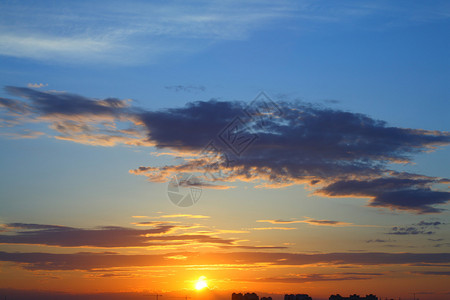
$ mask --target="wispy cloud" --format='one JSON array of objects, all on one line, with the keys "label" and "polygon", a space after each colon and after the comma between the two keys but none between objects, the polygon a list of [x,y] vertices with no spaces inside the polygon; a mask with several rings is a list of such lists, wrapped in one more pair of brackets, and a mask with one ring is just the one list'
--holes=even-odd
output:
[{"label": "wispy cloud", "polygon": [[37,59],[47,61],[56,61],[84,63],[103,62],[118,64],[133,64],[153,61],[157,58],[169,54],[188,53],[204,49],[214,42],[226,40],[238,40],[247,38],[251,33],[275,20],[288,17],[296,5],[287,1],[278,3],[264,2],[259,3],[242,1],[238,2],[196,1],[192,3],[155,3],[134,1],[133,5],[121,3],[117,1],[113,4],[101,1],[96,3],[73,3],[33,6],[20,3],[3,3],[0,7],[2,11],[2,19],[0,23],[0,54],[4,55]]},{"label": "wispy cloud", "polygon": [[202,92],[206,90],[206,87],[202,86],[190,85],[174,85],[170,86],[165,86],[166,89],[175,91],[176,92]]},{"label": "wispy cloud", "polygon": [[0,55],[4,55],[48,61],[55,61],[84,63],[103,62],[118,64],[131,64],[153,62],[169,54],[176,55],[201,51],[213,44],[222,41],[246,39],[256,32],[269,26],[278,25],[275,21],[291,19],[293,22],[286,28],[317,29],[317,24],[333,25],[351,22],[356,23],[369,17],[381,16],[370,30],[413,23],[445,20],[450,15],[448,6],[441,3],[423,3],[419,5],[406,6],[394,3],[370,3],[348,0],[333,4],[328,2],[307,0],[301,1],[206,1],[154,3],[150,2],[133,1],[132,5],[116,1],[110,2],[101,1],[97,2],[55,3],[51,5],[30,5],[20,2],[7,2],[0,4],[2,15],[0,22]]},{"label": "wispy cloud", "polygon": [[263,223],[265,222],[273,224],[289,224],[300,223],[303,221],[297,220],[284,220],[279,219],[275,220],[258,220],[255,222],[259,222]]},{"label": "wispy cloud", "polygon": [[27,129],[25,129],[20,132],[2,132],[1,131],[0,136],[4,136],[13,139],[24,139],[22,138],[29,139],[34,139],[39,137],[45,134],[45,133],[38,131],[31,130]]},{"label": "wispy cloud", "polygon": [[273,224],[288,224],[301,223],[305,223],[310,225],[321,226],[331,226],[335,227],[350,226],[368,226],[366,225],[356,225],[356,224],[339,221],[329,220],[320,220],[309,218],[305,219],[307,220],[279,220],[281,219],[275,220],[257,220],[257,222],[265,222]]},{"label": "wispy cloud", "polygon": [[386,233],[388,234],[395,235],[430,235],[435,233],[435,230],[439,229],[440,224],[441,225],[445,225],[441,222],[437,221],[426,222],[428,221],[421,221],[420,223],[414,224],[410,226],[398,226],[392,227],[390,232]]},{"label": "wispy cloud", "polygon": [[413,272],[413,274],[424,275],[441,276],[450,276],[450,271],[415,271],[417,272]]},{"label": "wispy cloud", "polygon": [[391,240],[377,239],[373,239],[365,241],[368,243],[384,243],[391,242],[395,242],[395,240]]},{"label": "wispy cloud", "polygon": [[251,228],[254,230],[294,230],[298,228],[293,227],[257,227],[255,228]]}]

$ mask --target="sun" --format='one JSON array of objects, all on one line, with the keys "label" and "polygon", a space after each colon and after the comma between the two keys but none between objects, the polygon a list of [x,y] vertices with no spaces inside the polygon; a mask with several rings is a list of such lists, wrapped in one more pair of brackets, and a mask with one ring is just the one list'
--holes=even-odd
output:
[{"label": "sun", "polygon": [[206,280],[206,277],[204,276],[200,276],[195,285],[195,289],[197,290],[201,290],[208,287]]}]

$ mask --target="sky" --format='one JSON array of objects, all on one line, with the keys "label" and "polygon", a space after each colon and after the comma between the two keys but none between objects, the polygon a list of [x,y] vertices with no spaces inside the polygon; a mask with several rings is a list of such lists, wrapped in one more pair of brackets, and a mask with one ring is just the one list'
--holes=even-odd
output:
[{"label": "sky", "polygon": [[141,299],[163,295],[163,299],[229,299],[232,292],[253,292],[279,300],[286,293],[307,293],[315,299],[327,299],[332,294],[371,294],[388,298],[444,300],[449,298],[450,236],[449,226],[450,112],[450,3],[446,1],[231,1],[1,1],[0,10],[0,297],[23,299]]}]

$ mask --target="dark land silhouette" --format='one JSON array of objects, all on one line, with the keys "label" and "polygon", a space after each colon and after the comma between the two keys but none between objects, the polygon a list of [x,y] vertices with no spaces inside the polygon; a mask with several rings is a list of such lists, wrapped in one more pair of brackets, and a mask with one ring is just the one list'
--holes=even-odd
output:
[{"label": "dark land silhouette", "polygon": [[[329,300],[379,300],[379,298],[372,294],[364,296],[361,296],[354,294],[347,297],[344,297],[338,294],[329,296]],[[272,297],[263,297],[259,298],[259,296],[255,293],[232,293],[231,300],[272,300]],[[305,294],[284,294],[284,300],[313,300],[309,295]]]}]

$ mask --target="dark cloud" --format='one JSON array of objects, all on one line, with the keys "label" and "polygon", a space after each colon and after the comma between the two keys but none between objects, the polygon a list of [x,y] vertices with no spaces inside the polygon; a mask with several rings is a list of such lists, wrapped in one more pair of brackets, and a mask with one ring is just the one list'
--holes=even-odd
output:
[{"label": "dark cloud", "polygon": [[434,263],[413,263],[411,264],[410,265],[410,266],[425,267],[450,267],[450,264]]},{"label": "dark cloud", "polygon": [[175,91],[176,92],[181,92],[179,91],[186,92],[202,92],[206,90],[206,87],[202,86],[190,85],[173,85],[171,86],[165,86],[166,89]]},{"label": "dark cloud", "polygon": [[11,99],[5,98],[0,97],[0,107],[5,108],[9,111],[13,113],[17,113],[24,114],[28,113],[30,110],[29,106],[22,102],[18,100]]},{"label": "dark cloud", "polygon": [[59,225],[36,224],[32,223],[10,223],[2,225],[4,228],[13,229],[24,229],[51,230],[60,230],[69,229],[70,227],[63,226]]},{"label": "dark cloud", "polygon": [[393,227],[392,230],[393,231],[388,233],[388,234],[399,235],[409,235],[426,234],[424,235],[434,234],[434,232],[432,231],[425,230],[419,229],[416,227]]},{"label": "dark cloud", "polygon": [[416,272],[412,272],[415,274],[423,275],[427,275],[444,276],[450,276],[450,271],[420,271]]},{"label": "dark cloud", "polygon": [[[178,265],[183,266],[192,265],[203,266],[222,265],[239,266],[266,263],[273,265],[297,266],[321,263],[340,265],[397,265],[432,264],[437,265],[450,263],[450,253],[368,253],[336,253],[314,254],[282,253],[256,252],[206,253],[188,252],[179,252],[163,254],[143,255],[104,253],[93,253],[87,252],[68,254],[40,253],[18,253],[0,252],[0,261],[20,263],[25,269],[36,270],[89,270],[103,268],[158,266],[173,266]],[[171,259],[171,257],[177,257],[182,255],[185,259]]]},{"label": "dark cloud", "polygon": [[443,225],[443,223],[439,221],[429,222],[424,221],[420,221],[421,222],[417,223],[417,226],[432,226],[436,227],[440,225]]},{"label": "dark cloud", "polygon": [[171,148],[175,150],[188,150],[201,151],[208,143],[213,138],[234,118],[238,115],[242,113],[242,105],[234,102],[221,102],[212,100],[208,102],[201,101],[187,104],[185,108],[176,108],[159,111],[142,113],[140,117],[147,128],[149,133],[149,139],[157,144],[156,146],[162,148]]},{"label": "dark cloud", "polygon": [[393,242],[393,240],[389,240],[377,239],[372,240],[372,239],[370,240],[365,241],[368,243],[382,243]]},{"label": "dark cloud", "polygon": [[50,123],[49,127],[60,135],[53,136],[57,139],[91,145],[112,146],[119,144],[138,146],[149,146],[144,128],[136,123],[140,122],[136,117],[136,110],[130,106],[130,101],[114,98],[96,99],[63,92],[45,91],[27,88],[7,86],[4,90],[9,94],[22,98],[22,100],[0,98],[0,107],[7,109],[2,121],[8,124],[18,125],[29,122],[34,123],[39,122]]},{"label": "dark cloud", "polygon": [[281,246],[254,246],[236,245],[226,245],[224,246],[219,246],[219,248],[226,249],[237,249],[256,250],[262,250],[279,249],[286,249],[289,247]]},{"label": "dark cloud", "polygon": [[103,248],[116,247],[140,247],[165,246],[185,244],[191,242],[222,244],[233,244],[234,240],[224,239],[204,234],[195,234],[173,235],[169,234],[173,230],[177,228],[183,228],[183,226],[167,225],[158,225],[150,229],[137,229],[111,226],[101,227],[94,229],[86,229],[62,226],[33,224],[16,223],[6,224],[6,228],[15,230],[6,234],[0,234],[0,244],[29,244],[68,247],[99,247]]},{"label": "dark cloud", "polygon": [[[248,106],[238,101],[220,101],[214,100],[192,102],[183,107],[151,111],[130,106],[128,101],[115,98],[97,99],[66,93],[45,91],[20,87],[6,87],[6,92],[23,100],[1,98],[0,103],[11,114],[32,114],[28,118],[52,123],[50,128],[61,134],[55,138],[93,145],[112,146],[118,144],[156,146],[196,156],[174,165],[158,166],[142,166],[129,172],[147,176],[150,181],[162,182],[181,172],[201,172],[205,174],[203,184],[208,187],[226,188],[216,182],[233,182],[237,180],[257,183],[259,187],[279,187],[296,184],[307,184],[317,188],[316,194],[332,197],[341,196],[370,198],[369,205],[418,213],[437,213],[443,211],[442,205],[450,201],[450,192],[437,189],[433,186],[449,181],[445,179],[395,172],[388,168],[390,163],[410,162],[414,154],[426,152],[450,143],[450,134],[446,132],[393,127],[365,115],[301,103],[276,103],[267,98],[253,102]],[[213,146],[218,154],[211,157],[212,148],[206,145]],[[184,86],[174,86],[180,89]]]},{"label": "dark cloud", "polygon": [[420,221],[419,223],[411,225],[412,226],[404,226],[400,227],[396,226],[391,228],[391,232],[386,233],[388,234],[397,235],[430,235],[435,233],[435,229],[436,230],[440,228],[438,226],[443,224],[442,222],[436,221],[432,222]]},{"label": "dark cloud", "polygon": [[332,99],[324,99],[326,100],[322,100],[326,103],[333,104],[338,104],[342,102],[340,100]]},{"label": "dark cloud", "polygon": [[[364,115],[334,110],[318,108],[302,104],[284,103],[284,118],[264,119],[265,130],[258,132],[259,140],[246,153],[246,159],[258,166],[284,166],[286,157],[290,157],[291,165],[295,163],[307,172],[320,171],[321,167],[331,171],[338,166],[337,175],[346,170],[356,171],[363,167],[376,168],[380,162],[402,160],[408,160],[411,154],[417,153],[435,146],[449,143],[450,138],[448,134],[432,131],[387,127],[385,122],[374,120]],[[161,147],[172,147],[176,149],[203,149],[209,141],[215,138],[223,128],[236,117],[241,117],[248,129],[257,131],[258,125],[244,114],[244,105],[239,102],[213,101],[200,101],[187,104],[186,107],[153,112],[143,113],[142,118],[149,130],[151,140]],[[270,164],[270,158],[275,158],[274,164]],[[291,175],[300,174],[296,172]]]},{"label": "dark cloud", "polygon": [[440,191],[432,190],[431,185],[445,182],[441,179],[421,176],[410,174],[401,173],[393,176],[379,178],[371,180],[343,180],[337,181],[319,190],[318,193],[323,195],[334,196],[365,197],[373,198],[368,205],[376,207],[387,207],[415,211],[419,213],[433,213],[440,212],[444,209],[432,207],[433,205],[440,204],[444,204],[450,200],[450,193],[445,191]]},{"label": "dark cloud", "polygon": [[436,244],[432,247],[440,248],[441,247],[450,247],[450,243],[443,243],[441,244]]},{"label": "dark cloud", "polygon": [[[218,180],[227,181],[241,180],[248,181],[259,180],[264,182],[260,186],[281,186],[299,183],[309,183],[313,185],[326,185],[317,192],[329,196],[351,196],[371,198],[370,206],[413,211],[417,213],[435,213],[443,210],[433,205],[445,204],[450,198],[450,192],[433,190],[432,185],[446,181],[442,179],[411,174],[397,173],[385,169],[386,163],[410,161],[412,155],[450,142],[450,134],[441,132],[389,127],[384,123],[360,114],[320,108],[302,104],[283,104],[283,118],[276,117],[264,119],[264,128],[256,121],[243,114],[243,106],[237,102],[208,101],[190,103],[184,108],[147,113],[142,116],[150,133],[149,137],[157,146],[170,148],[180,151],[200,151],[212,140],[224,155],[217,165],[222,173]],[[239,129],[242,135],[254,133],[258,138],[230,165],[223,160],[224,156],[234,156],[232,152],[218,135],[237,116],[242,119],[245,126]],[[159,181],[166,176],[182,171],[198,171],[202,168],[209,170],[208,159],[200,158],[179,165],[156,168],[132,170],[136,174],[148,175],[149,180]],[[353,180],[357,176],[361,180]]]},{"label": "dark cloud", "polygon": [[127,107],[128,105],[127,101],[114,98],[109,98],[101,100],[92,99],[77,95],[68,93],[55,93],[35,90],[35,89],[19,87],[9,86],[5,87],[5,91],[12,95],[31,100],[31,107],[40,113],[46,115],[52,114],[75,115],[112,115],[114,116],[124,112],[123,109]]},{"label": "dark cloud", "polygon": [[378,196],[370,203],[371,206],[386,207],[415,211],[422,214],[429,213],[438,213],[444,210],[443,208],[436,208],[431,205],[444,204],[450,200],[450,193],[445,191],[436,191],[429,189],[413,189],[385,192]]}]

